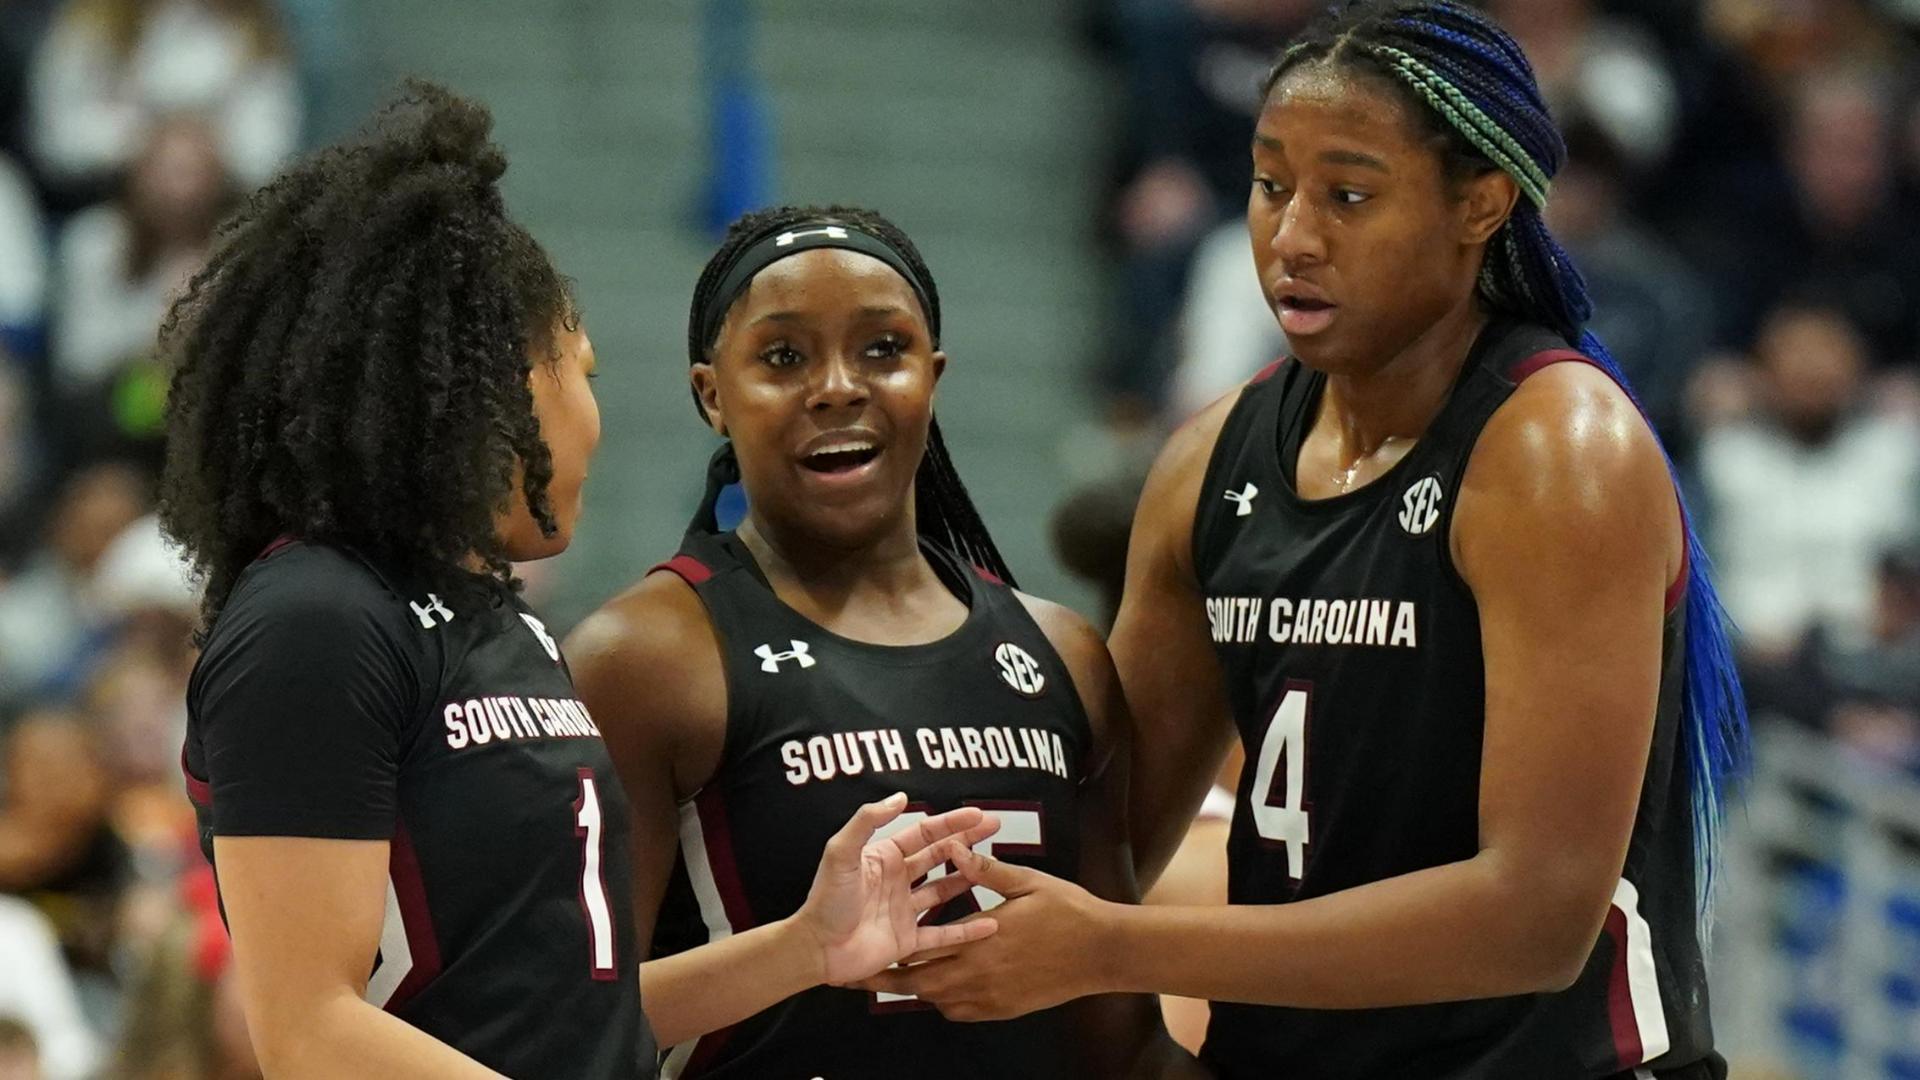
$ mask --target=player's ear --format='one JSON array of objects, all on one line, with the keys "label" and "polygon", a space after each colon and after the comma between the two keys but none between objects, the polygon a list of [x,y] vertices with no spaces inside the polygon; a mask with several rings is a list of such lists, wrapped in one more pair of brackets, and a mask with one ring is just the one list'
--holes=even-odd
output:
[{"label": "player's ear", "polygon": [[718,386],[713,366],[710,362],[703,361],[690,366],[690,381],[707,423],[719,435],[725,437],[727,433],[718,395]]},{"label": "player's ear", "polygon": [[1506,172],[1496,169],[1464,181],[1461,190],[1460,206],[1462,210],[1461,227],[1463,242],[1475,245],[1487,243],[1509,219],[1521,195],[1518,184]]}]

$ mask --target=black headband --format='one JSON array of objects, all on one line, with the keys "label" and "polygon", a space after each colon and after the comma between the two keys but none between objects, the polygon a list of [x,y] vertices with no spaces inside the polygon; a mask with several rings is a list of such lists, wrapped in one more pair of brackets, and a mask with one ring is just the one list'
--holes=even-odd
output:
[{"label": "black headband", "polygon": [[882,261],[904,278],[913,290],[928,321],[934,347],[938,347],[940,332],[937,312],[930,299],[931,288],[899,249],[889,242],[852,224],[825,218],[784,226],[743,247],[730,261],[718,285],[699,314],[700,340],[703,348],[712,346],[731,306],[763,269],[782,259],[811,249],[830,248],[856,251]]}]

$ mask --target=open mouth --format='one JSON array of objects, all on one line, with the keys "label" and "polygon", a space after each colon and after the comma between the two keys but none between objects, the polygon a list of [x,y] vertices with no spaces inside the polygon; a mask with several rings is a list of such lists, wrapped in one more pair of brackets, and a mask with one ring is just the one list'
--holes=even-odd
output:
[{"label": "open mouth", "polygon": [[1307,312],[1317,312],[1331,310],[1335,305],[1325,301],[1296,295],[1282,295],[1279,299],[1280,306],[1286,309]]},{"label": "open mouth", "polygon": [[826,447],[808,454],[802,460],[803,467],[820,474],[831,475],[850,473],[876,460],[881,450],[868,442]]},{"label": "open mouth", "polygon": [[1282,330],[1291,338],[1306,337],[1323,331],[1331,325],[1338,305],[1319,298],[1293,293],[1281,293],[1275,297],[1276,310]]}]

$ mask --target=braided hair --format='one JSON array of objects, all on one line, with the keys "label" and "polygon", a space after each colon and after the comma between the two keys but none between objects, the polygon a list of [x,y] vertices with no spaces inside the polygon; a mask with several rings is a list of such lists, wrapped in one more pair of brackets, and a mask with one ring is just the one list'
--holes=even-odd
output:
[{"label": "braided hair", "polygon": [[[1524,196],[1489,245],[1478,281],[1478,292],[1488,307],[1549,327],[1594,361],[1633,398],[1627,378],[1599,340],[1585,328],[1593,309],[1583,278],[1541,218],[1553,178],[1566,159],[1566,150],[1527,59],[1518,44],[1490,18],[1455,0],[1346,0],[1333,6],[1280,56],[1265,84],[1268,95],[1287,73],[1312,63],[1377,75],[1400,92],[1440,146],[1447,174],[1456,179],[1498,169],[1511,176]],[[1749,746],[1747,719],[1730,641],[1729,622],[1710,579],[1709,561],[1696,530],[1684,521],[1687,564],[1682,734],[1694,809],[1699,898],[1704,912],[1709,898],[1726,785],[1745,769]]]},{"label": "braided hair", "polygon": [[[835,205],[823,207],[781,206],[748,213],[733,222],[697,282],[691,302],[688,343],[690,364],[708,363],[718,340],[702,340],[701,320],[735,255],[759,240],[778,231],[813,223],[837,223],[854,227],[886,242],[900,254],[924,287],[927,323],[937,345],[941,324],[940,300],[933,278],[916,246],[899,227],[875,211]],[[915,478],[916,526],[920,536],[946,549],[1007,584],[1016,582],[953,464],[936,417],[930,421],[926,449]],[[691,528],[698,530],[714,530],[714,510],[722,489],[740,478],[730,442],[717,452],[709,469],[706,492]],[[704,420],[707,414],[695,391],[695,403]]]},{"label": "braided hair", "polygon": [[544,533],[557,529],[547,495],[553,464],[535,415],[528,378],[529,348],[551,348],[554,326],[578,318],[569,287],[532,236],[507,216],[497,184],[507,160],[490,139],[487,109],[431,84],[411,80],[358,138],[298,160],[220,227],[211,256],[170,311],[161,330],[161,350],[173,368],[166,412],[168,454],[161,493],[161,522],[206,580],[201,635],[211,627],[241,571],[281,535],[336,544],[411,570],[446,589],[514,579],[493,518],[509,502],[518,465],[521,495]]}]

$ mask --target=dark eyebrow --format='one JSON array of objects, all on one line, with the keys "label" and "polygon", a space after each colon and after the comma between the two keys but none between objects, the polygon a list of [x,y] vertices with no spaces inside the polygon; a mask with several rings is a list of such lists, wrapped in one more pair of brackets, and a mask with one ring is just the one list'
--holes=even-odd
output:
[{"label": "dark eyebrow", "polygon": [[776,311],[759,316],[753,320],[753,324],[768,323],[768,322],[788,324],[804,322],[807,317],[801,313],[788,311]]},{"label": "dark eyebrow", "polygon": [[1391,172],[1386,163],[1372,156],[1352,151],[1329,150],[1318,155],[1321,161],[1329,164],[1353,166],[1372,169],[1382,172]]},{"label": "dark eyebrow", "polygon": [[1284,144],[1279,140],[1263,134],[1256,132],[1253,138],[1254,143],[1258,146],[1278,153],[1284,150]]}]

